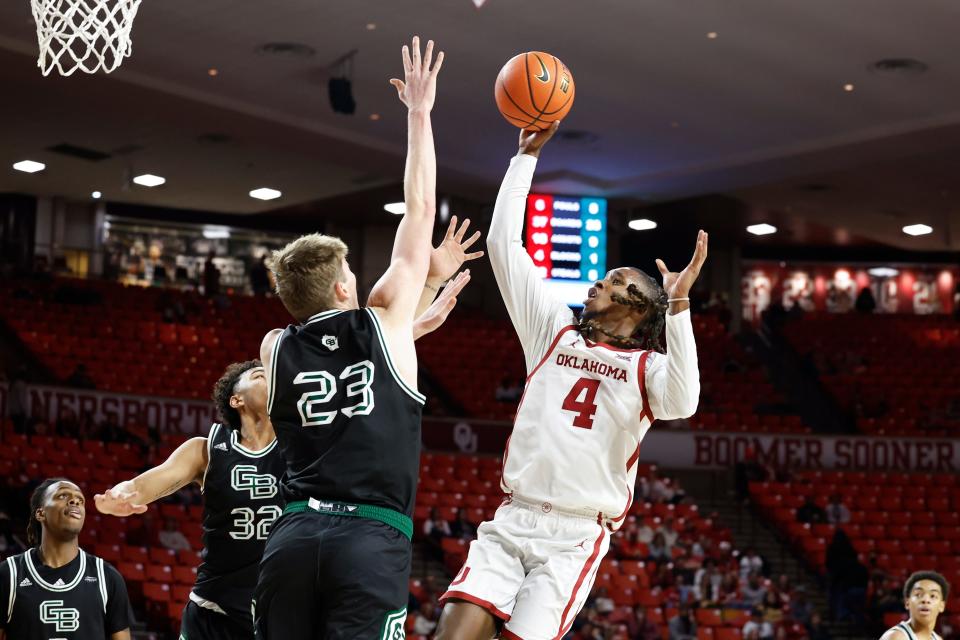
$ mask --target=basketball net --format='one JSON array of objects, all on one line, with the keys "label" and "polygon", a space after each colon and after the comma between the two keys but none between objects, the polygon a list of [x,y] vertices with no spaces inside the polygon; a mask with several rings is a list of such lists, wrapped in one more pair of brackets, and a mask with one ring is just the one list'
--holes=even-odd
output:
[{"label": "basketball net", "polygon": [[39,51],[38,65],[46,77],[55,68],[62,76],[69,76],[78,70],[91,74],[102,70],[107,73],[114,71],[132,51],[131,31],[141,0],[31,0],[33,15],[36,22]]}]

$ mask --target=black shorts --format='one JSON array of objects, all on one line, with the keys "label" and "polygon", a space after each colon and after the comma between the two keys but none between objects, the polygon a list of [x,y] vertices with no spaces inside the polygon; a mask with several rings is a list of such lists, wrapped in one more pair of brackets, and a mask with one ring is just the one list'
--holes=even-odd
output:
[{"label": "black shorts", "polygon": [[252,624],[249,620],[242,622],[224,614],[201,607],[190,600],[185,607],[182,616],[179,640],[252,640],[254,636]]},{"label": "black shorts", "polygon": [[394,528],[375,520],[305,512],[285,515],[273,525],[263,554],[255,597],[255,631],[257,640],[374,640],[402,638],[406,614],[412,549],[410,540]]}]

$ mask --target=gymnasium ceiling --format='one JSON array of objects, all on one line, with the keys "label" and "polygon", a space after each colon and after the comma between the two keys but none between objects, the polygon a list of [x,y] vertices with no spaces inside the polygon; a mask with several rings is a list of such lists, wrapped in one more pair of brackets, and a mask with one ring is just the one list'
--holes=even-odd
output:
[{"label": "gymnasium ceiling", "polygon": [[[310,211],[305,204],[364,191],[380,194],[401,177],[405,140],[403,111],[386,80],[400,71],[399,48],[414,33],[434,38],[447,53],[434,120],[441,168],[440,191],[490,202],[516,140],[515,130],[499,118],[492,100],[492,83],[502,63],[519,51],[537,49],[554,52],[571,68],[577,83],[577,101],[561,131],[583,132],[583,140],[553,142],[544,154],[536,188],[654,203],[711,193],[727,193],[746,203],[746,219],[829,229],[840,244],[854,238],[920,250],[960,249],[960,215],[960,60],[956,47],[960,8],[953,0],[807,0],[801,3],[760,0],[489,0],[479,11],[470,0],[352,0],[348,2],[203,0],[144,0],[134,28],[133,55],[111,76],[42,77],[36,66],[36,36],[28,0],[0,2],[0,190],[84,198],[95,188],[114,201],[246,214],[282,208]],[[325,88],[334,62],[354,49],[353,90],[359,108],[353,117],[332,113]],[[888,58],[914,58],[929,66],[924,74],[876,72],[870,64]],[[270,42],[304,43],[315,51],[307,58],[260,54],[256,48]],[[110,153],[111,157],[97,163],[46,151],[61,142]],[[124,188],[129,175],[146,172],[166,176],[168,184],[159,189]],[[8,168],[24,157],[47,162],[47,171],[29,176]],[[283,190],[283,199],[267,203],[250,199],[246,192],[262,185]],[[899,228],[913,221],[932,224],[935,234],[909,239]],[[372,195],[361,214],[386,217]]]}]

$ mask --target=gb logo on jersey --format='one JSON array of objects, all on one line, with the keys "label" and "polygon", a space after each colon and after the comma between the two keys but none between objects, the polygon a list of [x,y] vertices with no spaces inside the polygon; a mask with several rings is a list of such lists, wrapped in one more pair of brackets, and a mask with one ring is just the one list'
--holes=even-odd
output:
[{"label": "gb logo on jersey", "polygon": [[331,351],[337,350],[339,346],[338,339],[336,336],[324,335],[321,340],[322,345],[327,348]]},{"label": "gb logo on jersey", "polygon": [[278,491],[276,479],[272,474],[259,474],[256,467],[252,465],[235,465],[231,471],[231,487],[238,491],[248,491],[252,499],[270,499],[277,495]]},{"label": "gb logo on jersey", "polygon": [[51,600],[49,601],[43,601],[40,606],[40,619],[45,624],[54,624],[56,632],[60,633],[77,631],[79,627],[79,612],[76,608],[63,607],[64,600]]}]

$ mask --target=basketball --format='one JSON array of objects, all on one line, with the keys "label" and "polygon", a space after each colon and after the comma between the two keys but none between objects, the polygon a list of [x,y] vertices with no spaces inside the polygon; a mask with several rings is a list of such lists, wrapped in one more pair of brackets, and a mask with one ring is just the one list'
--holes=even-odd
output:
[{"label": "basketball", "polygon": [[495,97],[499,111],[509,123],[526,130],[545,130],[555,121],[562,120],[568,113],[573,104],[575,93],[575,84],[569,69],[555,56],[542,52],[527,52],[513,57],[502,68],[496,80]]}]

